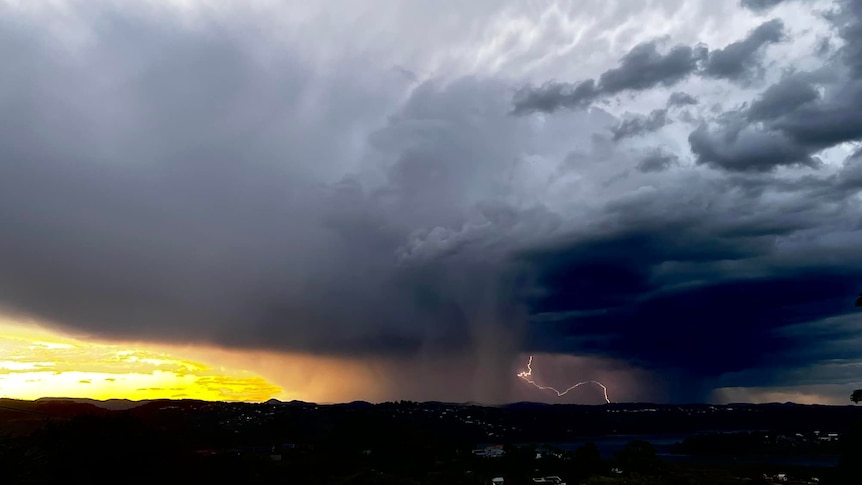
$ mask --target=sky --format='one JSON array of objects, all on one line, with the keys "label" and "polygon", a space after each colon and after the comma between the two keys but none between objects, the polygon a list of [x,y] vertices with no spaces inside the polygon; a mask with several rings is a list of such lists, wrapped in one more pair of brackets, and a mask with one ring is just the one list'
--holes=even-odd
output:
[{"label": "sky", "polygon": [[851,390],[862,387],[862,313],[853,309],[862,277],[862,0],[571,0],[539,0],[179,1],[8,0],[0,3],[0,329],[0,396],[28,398],[58,392],[79,397],[195,397],[232,400],[299,399],[320,402],[403,399],[493,403],[520,401],[604,403],[599,387],[584,385],[561,397],[518,378],[531,355],[534,382],[562,389],[581,381],[600,380],[612,401],[848,403]]}]

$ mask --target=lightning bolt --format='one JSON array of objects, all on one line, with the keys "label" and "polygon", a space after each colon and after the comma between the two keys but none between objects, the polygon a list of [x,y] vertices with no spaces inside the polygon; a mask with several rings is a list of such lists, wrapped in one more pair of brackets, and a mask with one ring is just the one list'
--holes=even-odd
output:
[{"label": "lightning bolt", "polygon": [[570,391],[586,384],[594,384],[598,386],[602,389],[604,399],[609,405],[611,402],[608,396],[608,391],[606,386],[599,382],[592,380],[580,382],[562,391],[550,386],[542,386],[536,383],[532,378],[532,362],[533,358],[532,354],[529,358],[527,365],[527,370],[517,374],[518,377],[541,390],[550,390],[556,393],[558,397],[560,397],[566,394]]}]

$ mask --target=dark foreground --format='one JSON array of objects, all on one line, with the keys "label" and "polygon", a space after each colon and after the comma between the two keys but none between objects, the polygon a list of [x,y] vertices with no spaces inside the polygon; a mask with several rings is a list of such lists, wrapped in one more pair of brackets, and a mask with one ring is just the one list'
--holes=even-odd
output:
[{"label": "dark foreground", "polygon": [[389,484],[491,484],[496,477],[508,485],[536,483],[601,484],[862,484],[862,408],[785,405],[684,406],[623,404],[601,406],[543,405],[526,403],[497,407],[436,403],[401,403],[321,405],[300,402],[252,404],[191,401],[112,402],[34,401],[0,400],[0,483],[206,483]]}]

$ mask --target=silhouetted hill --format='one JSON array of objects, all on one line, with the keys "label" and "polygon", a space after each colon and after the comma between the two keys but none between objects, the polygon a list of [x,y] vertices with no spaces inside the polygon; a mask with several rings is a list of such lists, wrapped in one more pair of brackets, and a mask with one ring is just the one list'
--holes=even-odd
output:
[{"label": "silhouetted hill", "polygon": [[333,406],[345,407],[350,408],[366,408],[373,407],[374,404],[364,401],[353,401],[348,403],[334,404]]},{"label": "silhouetted hill", "polygon": [[65,399],[53,399],[30,401],[0,398],[0,435],[25,435],[43,427],[48,422],[73,418],[77,416],[92,415],[104,415],[112,412],[89,403],[83,403]]},{"label": "silhouetted hill", "polygon": [[37,399],[37,402],[61,401],[91,404],[98,407],[110,410],[124,410],[143,405],[152,401],[148,400],[135,401],[127,399],[116,399],[100,400],[85,398],[66,398],[46,397]]},{"label": "silhouetted hill", "polygon": [[500,407],[507,409],[537,409],[546,408],[552,406],[552,404],[531,402],[527,401],[506,404]]},{"label": "silhouetted hill", "polygon": [[[18,468],[18,476],[35,471],[46,475],[41,483],[56,483],[68,469],[95,467],[114,477],[134,468],[141,484],[165,481],[158,466],[185,471],[170,478],[193,483],[204,481],[270,482],[295,483],[355,483],[346,479],[367,472],[371,478],[381,469],[393,474],[394,483],[484,484],[501,473],[500,463],[512,473],[546,467],[544,474],[577,476],[585,470],[610,470],[612,455],[590,449],[536,459],[535,444],[550,444],[562,451],[565,444],[650,436],[676,435],[685,440],[678,448],[689,453],[712,457],[744,450],[750,456],[794,456],[800,452],[836,455],[839,443],[831,438],[848,434],[854,422],[862,422],[862,406],[809,406],[784,403],[717,405],[702,404],[676,405],[640,403],[618,403],[596,406],[521,402],[498,406],[453,403],[400,401],[375,404],[363,401],[329,405],[271,400],[263,403],[217,402],[186,399],[140,401],[47,398],[34,401],[0,399],[0,469]],[[506,459],[487,459],[472,452],[489,444],[504,445]],[[526,476],[511,483],[529,483]]]},{"label": "silhouetted hill", "polygon": [[215,402],[189,399],[139,401],[47,398],[34,401],[0,400],[0,417],[20,428],[22,423],[38,423],[47,418],[65,418],[87,414],[124,413],[154,423],[162,422],[186,426],[238,426],[242,428],[247,423],[287,423],[302,436],[315,436],[324,434],[339,422],[358,416],[363,420],[385,420],[407,415],[415,423],[433,422],[435,429],[444,429],[470,439],[492,436],[498,439],[525,440],[564,440],[577,436],[611,433],[685,433],[703,430],[794,430],[802,426],[813,429],[838,429],[846,423],[862,418],[862,407],[846,406],[816,406],[787,403],[714,405],[704,404],[677,405],[638,403],[616,403],[597,406],[521,402],[498,406],[482,406],[474,404],[421,403],[408,401],[375,404],[363,401],[326,405],[296,401],[286,402],[271,400],[265,403]]},{"label": "silhouetted hill", "polygon": [[88,402],[79,402],[73,399],[41,399],[34,401],[7,399],[0,399],[0,412],[5,413],[24,413],[54,417],[70,417],[85,414],[97,414],[104,413],[106,410]]}]

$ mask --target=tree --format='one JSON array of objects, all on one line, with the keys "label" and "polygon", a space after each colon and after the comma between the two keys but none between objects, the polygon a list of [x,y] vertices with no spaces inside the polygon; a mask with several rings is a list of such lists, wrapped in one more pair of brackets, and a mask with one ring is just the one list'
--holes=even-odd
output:
[{"label": "tree", "polygon": [[843,434],[839,443],[841,450],[841,455],[837,469],[838,475],[837,480],[832,483],[841,484],[859,484],[859,475],[862,475],[862,422],[858,422],[853,425]]},{"label": "tree", "polygon": [[584,476],[590,476],[602,472],[605,468],[599,448],[593,442],[589,442],[576,449],[573,455],[573,463]]},{"label": "tree", "polygon": [[657,456],[654,447],[648,442],[641,440],[636,440],[627,444],[625,448],[615,453],[615,457],[618,463],[625,471],[641,473],[653,471],[659,467],[660,461]]}]

